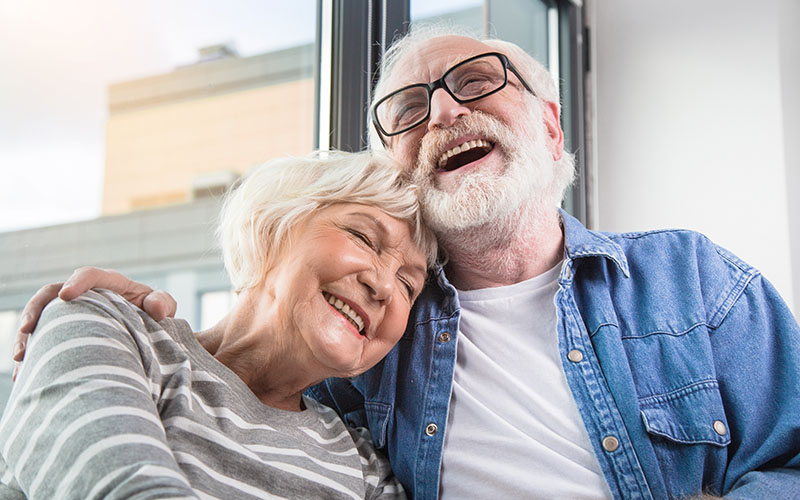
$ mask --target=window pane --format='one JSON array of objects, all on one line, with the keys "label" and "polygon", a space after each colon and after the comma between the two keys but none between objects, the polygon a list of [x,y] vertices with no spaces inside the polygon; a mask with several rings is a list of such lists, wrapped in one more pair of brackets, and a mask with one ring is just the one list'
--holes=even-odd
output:
[{"label": "window pane", "polygon": [[[137,280],[172,293],[179,303],[178,315],[197,327],[201,322],[199,292],[230,288],[214,237],[219,194],[247,170],[270,158],[310,152],[314,144],[315,92],[316,0],[230,0],[223,2],[207,0],[71,0],[0,1],[0,285],[0,310],[19,310],[41,285],[66,279],[77,266],[90,265],[115,269]],[[0,378],[10,359],[14,326],[0,318],[11,333],[0,331]]]},{"label": "window pane", "polygon": [[519,46],[541,63],[550,69],[548,35],[548,7],[543,0],[489,0],[489,16],[490,28],[492,36],[513,42]]},{"label": "window pane", "polygon": [[289,153],[305,153],[313,147],[314,96],[313,75],[316,1],[210,0],[144,0],[133,2],[99,0],[0,2],[0,143],[3,186],[15,186],[0,195],[0,230],[39,226],[192,200],[194,184],[204,182],[204,175],[225,172],[241,173],[264,159]]},{"label": "window pane", "polygon": [[410,0],[410,12],[411,22],[433,23],[442,21],[452,25],[468,27],[473,29],[478,33],[482,33],[484,24],[484,0]]},{"label": "window pane", "polygon": [[200,330],[204,330],[213,326],[226,315],[232,306],[235,299],[235,294],[228,289],[223,291],[204,292],[200,296]]},{"label": "window pane", "polygon": [[0,412],[1,414],[12,389],[11,376],[14,364],[11,358],[12,349],[17,330],[19,318],[19,313],[16,311],[0,311]]}]

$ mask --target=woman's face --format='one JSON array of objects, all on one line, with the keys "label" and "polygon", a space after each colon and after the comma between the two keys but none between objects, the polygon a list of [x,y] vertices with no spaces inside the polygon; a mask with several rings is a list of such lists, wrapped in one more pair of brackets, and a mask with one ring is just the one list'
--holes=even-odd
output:
[{"label": "woman's face", "polygon": [[352,376],[366,371],[383,358],[402,336],[412,304],[422,289],[426,275],[426,256],[414,243],[407,222],[393,218],[378,208],[359,204],[337,204],[319,211],[294,230],[292,242],[273,270],[266,276],[264,292],[272,294],[276,313],[275,319],[301,351],[298,359],[308,360],[310,373],[320,372],[324,376]]}]

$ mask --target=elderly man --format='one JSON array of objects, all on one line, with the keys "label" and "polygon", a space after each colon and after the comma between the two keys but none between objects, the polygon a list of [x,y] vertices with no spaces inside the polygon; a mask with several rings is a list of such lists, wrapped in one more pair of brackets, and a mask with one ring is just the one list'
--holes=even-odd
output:
[{"label": "elderly man", "polygon": [[[403,339],[380,365],[353,380],[332,379],[312,389],[313,395],[337,409],[353,425],[369,425],[378,447],[385,448],[397,476],[415,498],[682,498],[710,494],[736,498],[800,498],[800,328],[772,286],[753,268],[700,235],[686,231],[608,234],[589,231],[558,207],[573,175],[572,159],[564,152],[557,92],[547,71],[514,44],[432,32],[415,32],[393,46],[385,57],[372,111],[371,147],[388,149],[427,190],[423,200],[427,219],[438,235],[448,261],[433,277],[417,304]],[[62,298],[93,285],[127,287],[141,300],[150,290],[113,275],[90,270],[79,274]],[[147,307],[165,305],[155,299]]]}]

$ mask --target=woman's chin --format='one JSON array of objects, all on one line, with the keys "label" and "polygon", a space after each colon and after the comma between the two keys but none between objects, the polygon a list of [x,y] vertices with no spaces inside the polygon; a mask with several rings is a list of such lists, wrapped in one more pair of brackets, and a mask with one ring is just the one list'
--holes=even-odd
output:
[{"label": "woman's chin", "polygon": [[366,370],[360,366],[362,363],[361,355],[363,346],[345,345],[338,343],[334,345],[328,345],[323,349],[316,350],[315,355],[317,361],[327,373],[326,377],[347,377],[356,375],[361,373]]}]

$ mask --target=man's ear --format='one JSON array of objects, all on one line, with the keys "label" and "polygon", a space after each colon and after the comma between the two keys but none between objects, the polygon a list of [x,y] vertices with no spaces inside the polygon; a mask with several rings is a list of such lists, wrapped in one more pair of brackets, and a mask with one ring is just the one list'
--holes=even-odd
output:
[{"label": "man's ear", "polygon": [[560,118],[558,105],[554,103],[543,101],[543,108],[544,122],[548,134],[547,143],[548,149],[552,154],[554,161],[558,161],[562,156],[564,148],[564,139],[563,132],[560,125]]}]

